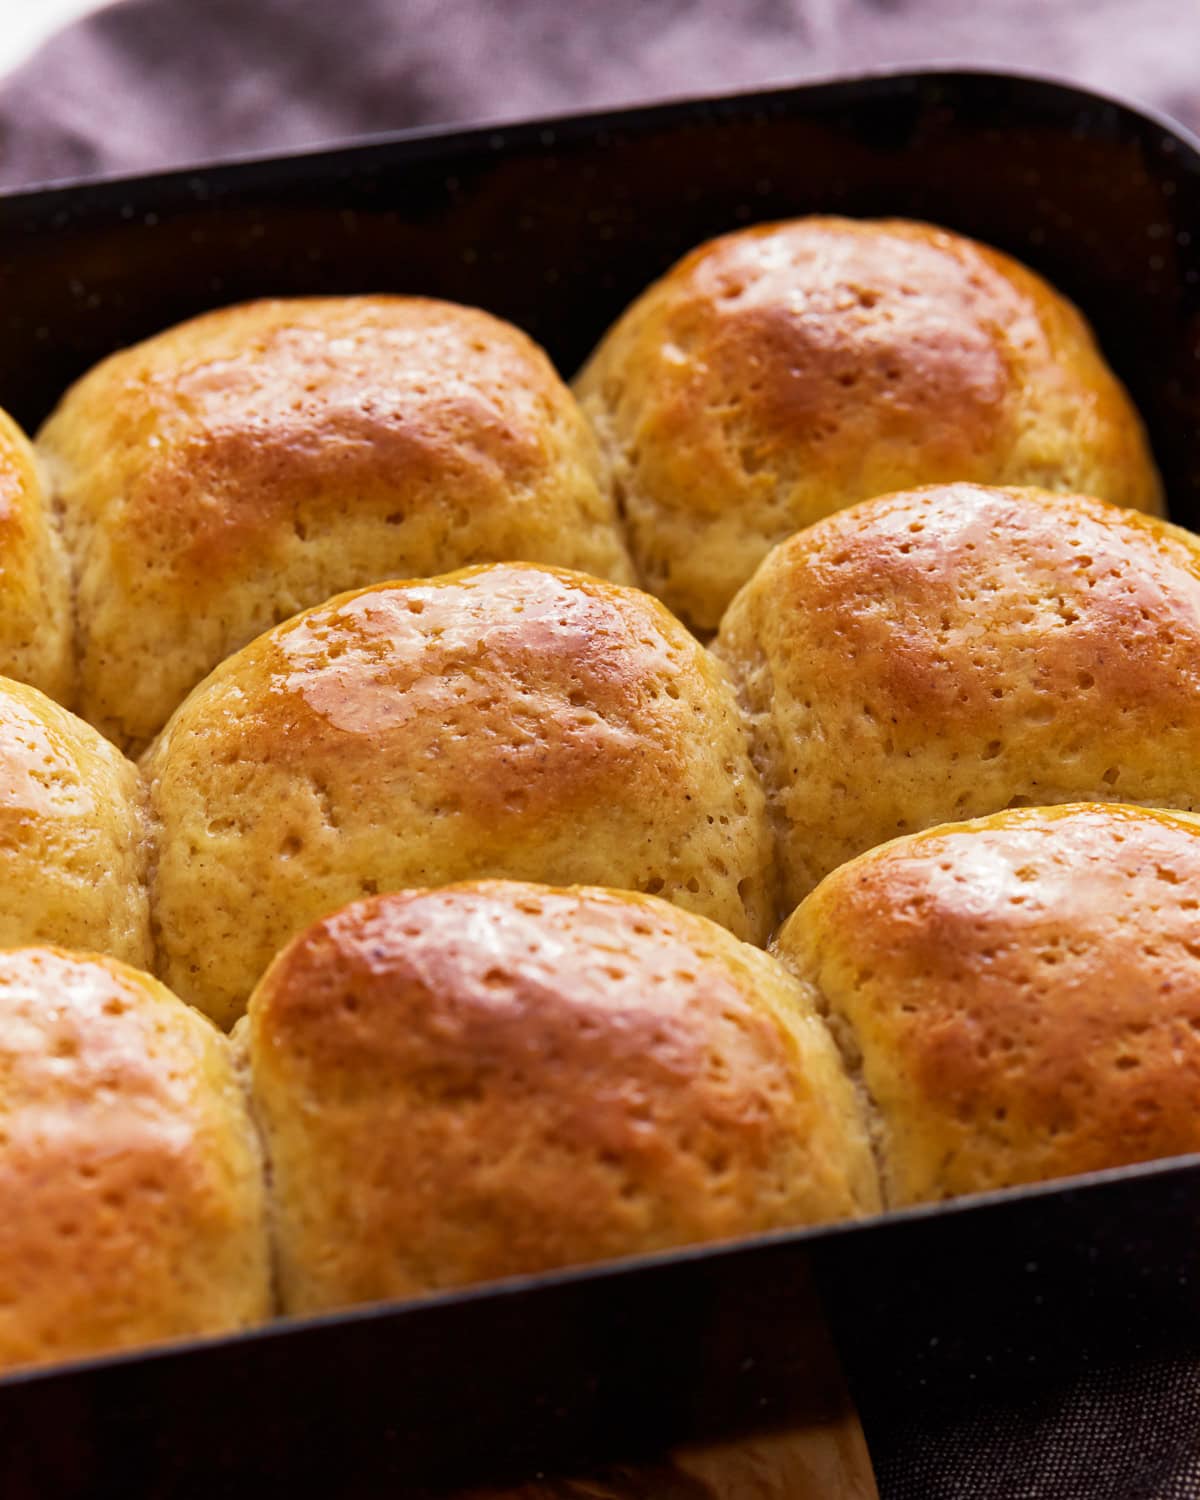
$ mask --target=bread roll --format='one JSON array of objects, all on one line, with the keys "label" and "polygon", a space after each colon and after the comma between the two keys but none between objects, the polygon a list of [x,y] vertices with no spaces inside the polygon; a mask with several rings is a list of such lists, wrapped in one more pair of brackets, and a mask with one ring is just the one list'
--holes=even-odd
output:
[{"label": "bread roll", "polygon": [[879,1500],[863,1433],[852,1413],[838,1423],[800,1428],[725,1443],[678,1449],[656,1464],[611,1466],[576,1479],[539,1479],[516,1487],[456,1492],[450,1500]]},{"label": "bread roll", "polygon": [[653,898],[590,888],[560,890],[512,882],[487,882],[359,901],[308,929],[277,958],[252,996],[244,1029],[256,1111],[270,1163],[279,1283],[284,1310],[303,1312],[424,1293],[514,1275],[853,1215],[877,1206],[875,1170],[854,1094],[828,1033],[790,977],[772,960],[711,923]]},{"label": "bread roll", "polygon": [[600,491],[595,443],[572,398],[541,351],[518,330],[478,310],[417,298],[376,296],[269,301],[234,307],[196,319],[104,361],[68,393],[39,436],[78,575],[81,712],[127,748],[145,745],[192,686],[225,656],[277,622],[346,589],[389,577],[435,574],[470,563],[516,558],[559,563],[628,582],[632,575],[610,501]]},{"label": "bread roll", "polygon": [[135,768],[96,731],[32,687],[0,678],[0,947],[47,943],[106,953],[141,967],[150,967],[151,955],[147,891],[147,849],[141,791]]},{"label": "bread roll", "polygon": [[913,485],[958,480],[1079,491],[1154,513],[1162,508],[1159,483],[1138,416],[1075,308],[1018,262],[959,236],[918,223],[812,218],[743,230],[699,247],[635,302],[607,335],[576,382],[577,393],[601,440],[643,583],[697,628],[715,629],[727,604],[773,544],[835,510],[864,498]]},{"label": "bread roll", "polygon": [[65,555],[51,519],[30,443],[14,422],[0,410],[0,674],[33,685],[60,702],[69,702],[73,693],[74,661],[72,608]]},{"label": "bread roll", "polygon": [[776,548],[727,612],[716,648],[733,671],[754,726],[756,749],[777,826],[783,879],[789,907],[842,861],[901,833],[1022,803],[1043,805],[1086,798],[1200,809],[1200,540],[1163,522],[1085,498],[959,485],[924,489],[865,502],[813,526]]},{"label": "bread roll", "polygon": [[467,570],[432,580],[382,585],[341,597],[268,633],[218,669],[182,706],[144,762],[159,843],[153,898],[163,976],[183,997],[230,1024],[275,952],[312,920],[365,893],[476,877],[509,876],[562,884],[590,882],[653,891],[723,923],[740,936],[765,941],[772,912],[770,831],[737,706],[720,667],[668,612],[648,595],[564,571],[514,564]]},{"label": "bread roll", "polygon": [[830,1019],[873,1104],[886,1200],[899,1206],[1200,1150],[1200,824],[1188,817],[1133,807],[1078,804],[1048,809],[1017,809],[903,838],[862,856],[827,877],[782,928],[775,949]]},{"label": "bread roll", "polygon": [[76,1357],[163,1340],[235,1329],[267,1317],[270,1305],[260,1154],[224,1036],[148,976],[106,958],[81,958],[56,949],[0,951],[0,1369]]}]

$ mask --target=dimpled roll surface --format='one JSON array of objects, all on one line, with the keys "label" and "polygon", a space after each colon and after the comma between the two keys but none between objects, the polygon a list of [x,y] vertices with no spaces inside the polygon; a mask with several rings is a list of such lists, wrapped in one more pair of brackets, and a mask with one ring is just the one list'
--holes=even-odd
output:
[{"label": "dimpled roll surface", "polygon": [[786,898],[794,906],[824,874],[863,850],[905,832],[1022,803],[1039,805],[1087,799],[1200,809],[1200,541],[1167,523],[1085,498],[957,485],[880,497],[818,523],[775,549],[726,613],[716,649],[733,671],[754,727],[756,749],[776,823]]},{"label": "dimpled roll surface", "polygon": [[376,586],[335,600],[271,631],[219,668],[182,706],[144,762],[159,847],[153,902],[163,976],[180,994],[223,1022],[233,1021],[274,952],[311,921],[363,893],[490,876],[647,889],[720,921],[742,936],[764,941],[771,917],[771,837],[743,723],[721,667],[659,603],[643,593],[565,571],[515,564],[466,570],[436,579]]},{"label": "dimpled roll surface", "polygon": [[70,702],[73,690],[74,668],[73,619],[65,553],[51,523],[49,509],[29,441],[13,421],[0,410],[0,674],[33,685],[60,702]]},{"label": "dimpled roll surface", "polygon": [[135,767],[94,729],[32,687],[0,678],[0,947],[45,943],[106,953],[141,967],[150,967],[151,955],[146,876],[147,844],[141,791]]},{"label": "dimpled roll surface", "polygon": [[266,301],[233,307],[190,321],[104,361],[71,389],[38,437],[40,454],[51,478],[78,576],[81,712],[121,745],[144,746],[193,685],[223,658],[272,625],[343,590],[386,578],[436,574],[471,563],[517,558],[550,562],[633,581],[610,500],[601,493],[595,441],[569,393],[540,349],[515,328],[480,311],[427,299],[377,296]]},{"label": "dimpled roll surface", "polygon": [[858,1103],[828,1032],[782,967],[714,924],[650,897],[584,888],[558,890],[512,882],[486,882],[360,901],[311,927],[280,955],[252,996],[245,1026],[255,1104],[272,1170],[273,1217],[283,1305],[296,1313],[395,1297],[678,1245],[845,1217],[877,1206],[875,1171]]},{"label": "dimpled roll surface", "polygon": [[86,1355],[163,1340],[235,1329],[268,1317],[270,1296],[260,1154],[225,1036],[149,977],[112,960],[78,957],[53,948],[0,952],[0,1369]]},{"label": "dimpled roll surface", "polygon": [[1001,253],[919,222],[811,218],[742,230],[699,247],[635,302],[610,331],[575,383],[578,395],[600,438],[643,584],[699,629],[715,629],[729,600],[773,545],[797,529],[856,501],[899,488],[957,479],[1088,493],[1144,511],[1161,510],[1160,486],[1139,419],[1076,309],[1033,273]]},{"label": "dimpled roll surface", "polygon": [[1200,823],[1189,816],[1111,805],[1077,804],[1048,809],[1018,809],[896,840],[834,871],[798,909],[780,932],[775,951],[804,983],[854,1059],[876,1114],[885,1196],[893,1206],[1071,1175],[1200,1149]]}]

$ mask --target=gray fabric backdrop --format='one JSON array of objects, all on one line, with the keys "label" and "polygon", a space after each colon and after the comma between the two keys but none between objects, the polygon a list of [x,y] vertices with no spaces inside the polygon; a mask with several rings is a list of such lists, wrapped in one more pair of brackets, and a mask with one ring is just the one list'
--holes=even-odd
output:
[{"label": "gray fabric backdrop", "polygon": [[791,81],[869,66],[952,60],[1037,69],[1149,103],[1200,129],[1200,0],[994,0],[987,6],[952,0],[513,0],[124,0],[61,34],[0,87],[0,186],[198,161],[237,152],[262,152],[412,125],[473,119],[507,119],[544,112]]}]

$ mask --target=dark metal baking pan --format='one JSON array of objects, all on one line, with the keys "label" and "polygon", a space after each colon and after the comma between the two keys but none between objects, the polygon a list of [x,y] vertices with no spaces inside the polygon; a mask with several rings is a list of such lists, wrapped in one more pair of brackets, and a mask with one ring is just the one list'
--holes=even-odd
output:
[{"label": "dark metal baking pan", "polygon": [[[666,1445],[828,1414],[838,1401],[822,1353],[824,1309],[884,1474],[963,1401],[1059,1378],[1081,1363],[1200,1350],[1195,1253],[1200,1241],[1200,1165],[1189,1159],[826,1229],[798,1232],[263,1330],[233,1338],[11,1377],[0,1383],[0,1493],[7,1497],[244,1495],[285,1492],[373,1496],[642,1455]],[[753,221],[817,211],[922,217],[997,244],[1039,268],[1082,306],[1146,417],[1176,521],[1200,528],[1200,153],[1173,125],[1088,93],[1030,77],[960,72],[898,75],[482,130],[410,134],[328,152],[32,192],[0,199],[0,403],[32,427],[76,375],[107,352],[202,309],[257,295],[395,289],[477,303],[526,327],[569,374],[618,310],[673,259],[707,236]]]}]

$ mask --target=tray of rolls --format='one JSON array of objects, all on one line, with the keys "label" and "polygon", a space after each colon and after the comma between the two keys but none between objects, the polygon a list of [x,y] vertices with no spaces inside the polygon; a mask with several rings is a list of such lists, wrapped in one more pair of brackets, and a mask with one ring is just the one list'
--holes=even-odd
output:
[{"label": "tray of rolls", "polygon": [[836,1367],[840,1356],[883,1481],[958,1403],[1101,1360],[1170,1353],[1195,1335],[1200,1057],[1200,543],[1200,159],[1173,127],[1096,96],[1028,77],[950,73],[893,76],[480,131],[422,133],[309,155],[47,190],[0,199],[0,894],[0,1467],[5,1495],[241,1494],[284,1483],[337,1494],[652,1495],[872,1496],[871,1470]]}]

